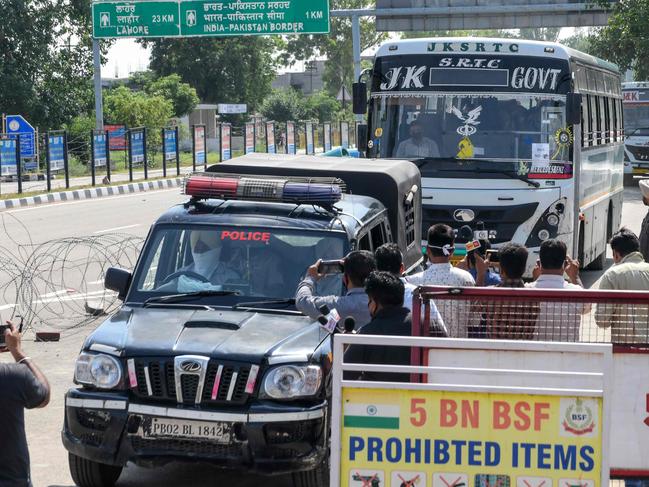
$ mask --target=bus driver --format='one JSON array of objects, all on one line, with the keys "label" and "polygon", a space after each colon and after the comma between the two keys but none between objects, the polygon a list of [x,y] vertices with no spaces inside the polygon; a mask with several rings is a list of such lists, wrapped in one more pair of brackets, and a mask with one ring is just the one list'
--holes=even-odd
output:
[{"label": "bus driver", "polygon": [[425,157],[440,157],[439,147],[436,142],[428,138],[423,135],[424,128],[422,122],[417,119],[410,124],[409,129],[410,138],[403,141],[399,144],[395,157],[400,158]]}]

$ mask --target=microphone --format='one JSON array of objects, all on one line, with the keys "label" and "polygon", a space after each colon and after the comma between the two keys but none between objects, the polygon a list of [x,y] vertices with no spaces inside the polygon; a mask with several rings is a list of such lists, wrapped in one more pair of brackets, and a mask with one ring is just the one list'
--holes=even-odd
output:
[{"label": "microphone", "polygon": [[354,333],[355,325],[355,320],[353,317],[349,316],[345,318],[344,323],[344,333],[345,333],[349,334]]},{"label": "microphone", "polygon": [[337,325],[341,318],[337,311],[334,309],[331,311],[327,305],[322,305],[318,310],[323,314],[316,319],[329,333],[333,333]]}]

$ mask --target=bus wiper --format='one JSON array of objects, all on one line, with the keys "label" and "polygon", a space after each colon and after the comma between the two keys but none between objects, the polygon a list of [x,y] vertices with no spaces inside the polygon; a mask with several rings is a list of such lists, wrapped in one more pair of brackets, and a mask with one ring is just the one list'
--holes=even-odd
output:
[{"label": "bus wiper", "polygon": [[173,303],[181,302],[186,300],[200,297],[221,296],[240,295],[240,291],[226,290],[205,290],[201,291],[191,292],[164,296],[151,297],[144,301],[143,306],[146,307],[150,304]]},{"label": "bus wiper", "polygon": [[539,182],[532,180],[525,176],[517,173],[513,171],[501,170],[482,170],[481,168],[480,172],[492,174],[500,174],[505,175],[513,179],[516,179],[526,183],[533,187],[538,188],[541,186]]},{"label": "bus wiper", "polygon": [[294,297],[289,299],[283,299],[267,300],[248,302],[243,302],[235,304],[231,309],[255,308],[272,305],[287,305],[285,306],[295,305],[295,301]]}]

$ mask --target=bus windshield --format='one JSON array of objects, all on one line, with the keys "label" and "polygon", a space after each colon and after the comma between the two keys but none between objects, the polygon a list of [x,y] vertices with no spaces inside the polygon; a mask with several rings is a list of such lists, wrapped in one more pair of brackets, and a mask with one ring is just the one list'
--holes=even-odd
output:
[{"label": "bus windshield", "polygon": [[547,94],[491,93],[487,94],[442,92],[438,93],[424,93],[374,94],[371,100],[372,117],[370,135],[372,141],[371,156],[385,158],[414,158],[466,159],[515,163],[528,160],[531,164],[543,164],[567,162],[571,160],[570,144],[565,138],[566,133],[571,138],[565,122],[565,96]]},{"label": "bus windshield", "polygon": [[[632,135],[639,136],[645,136],[649,135],[649,103],[645,104],[632,104],[626,103],[623,105],[624,115],[625,132],[628,136]],[[644,129],[639,134],[638,129]]]}]

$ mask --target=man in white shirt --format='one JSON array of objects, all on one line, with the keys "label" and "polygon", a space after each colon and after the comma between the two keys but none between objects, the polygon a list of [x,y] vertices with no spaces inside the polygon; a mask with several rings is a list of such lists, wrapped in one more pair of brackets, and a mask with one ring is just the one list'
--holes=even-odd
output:
[{"label": "man in white shirt", "polygon": [[414,120],[410,125],[409,130],[410,137],[399,144],[396,152],[395,157],[402,158],[429,157],[440,157],[439,149],[436,142],[424,136],[423,133],[424,128],[422,123],[418,120]]},{"label": "man in white shirt", "polygon": [[[407,278],[406,281],[416,286],[439,286],[462,287],[475,287],[475,281],[469,272],[452,266],[450,261],[455,249],[455,235],[452,228],[444,224],[436,224],[429,229],[428,236],[427,255],[431,264],[426,270]],[[464,338],[468,336],[468,327],[479,324],[479,314],[471,312],[471,303],[467,301],[440,300],[436,303],[450,336]]]},{"label": "man in white shirt", "polygon": [[[570,290],[583,289],[579,274],[579,263],[568,256],[566,244],[558,239],[548,239],[541,244],[539,253],[540,258],[533,272],[534,281],[526,286],[531,288],[548,289],[566,289]],[[582,315],[588,313],[591,308],[590,303],[566,302],[541,302],[539,317],[534,336],[536,340],[574,342],[578,342]],[[568,277],[569,281],[565,281],[564,274]]]}]

